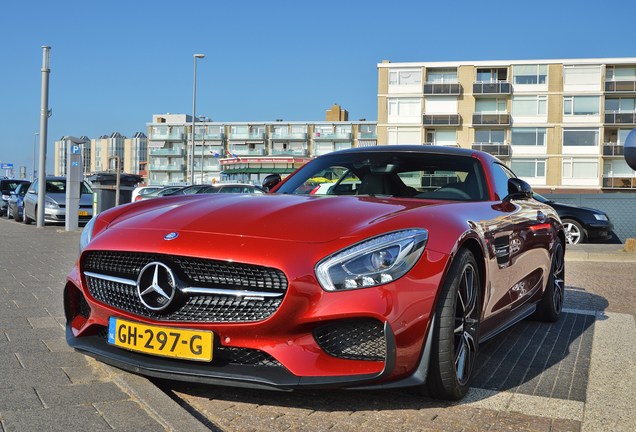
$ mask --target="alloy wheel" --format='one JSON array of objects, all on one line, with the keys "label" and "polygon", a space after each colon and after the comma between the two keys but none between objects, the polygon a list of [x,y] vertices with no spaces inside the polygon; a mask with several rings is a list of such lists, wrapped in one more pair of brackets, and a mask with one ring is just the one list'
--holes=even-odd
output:
[{"label": "alloy wheel", "polygon": [[578,227],[572,223],[565,223],[564,226],[566,238],[568,244],[577,244],[580,242],[582,233]]},{"label": "alloy wheel", "polygon": [[558,313],[561,311],[563,305],[564,295],[564,254],[562,244],[558,243],[554,251],[552,267],[553,291],[552,295],[553,299],[554,310]]},{"label": "alloy wheel", "polygon": [[454,333],[455,365],[456,375],[460,384],[463,385],[467,383],[471,375],[477,352],[477,336],[479,320],[479,309],[477,306],[477,301],[478,295],[477,291],[479,284],[477,278],[477,274],[473,266],[469,264],[464,267],[457,292],[457,298]]}]

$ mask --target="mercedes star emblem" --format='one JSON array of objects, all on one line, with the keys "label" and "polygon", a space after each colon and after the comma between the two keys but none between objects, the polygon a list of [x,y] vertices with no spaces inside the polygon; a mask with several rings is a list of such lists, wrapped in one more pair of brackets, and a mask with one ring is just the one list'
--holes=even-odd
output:
[{"label": "mercedes star emblem", "polygon": [[175,276],[169,267],[162,263],[156,261],[148,264],[140,271],[137,283],[137,292],[142,304],[152,311],[161,311],[166,309],[171,303],[175,295],[177,284]]}]

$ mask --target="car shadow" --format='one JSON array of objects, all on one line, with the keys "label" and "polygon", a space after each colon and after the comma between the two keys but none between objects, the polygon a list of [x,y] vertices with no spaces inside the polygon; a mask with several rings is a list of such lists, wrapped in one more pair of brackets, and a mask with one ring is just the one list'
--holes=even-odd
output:
[{"label": "car shadow", "polygon": [[371,410],[377,411],[437,408],[470,403],[490,397],[494,393],[509,391],[517,393],[567,400],[585,401],[595,318],[595,311],[604,310],[608,304],[606,299],[576,287],[566,287],[566,309],[557,323],[545,323],[527,319],[506,330],[482,345],[469,395],[465,400],[457,402],[440,401],[430,398],[425,391],[411,388],[387,390],[298,390],[291,392],[227,387],[153,379],[154,383],[195,415],[197,411],[177,394],[186,394],[185,399],[192,398],[247,404],[273,406],[321,412]]}]

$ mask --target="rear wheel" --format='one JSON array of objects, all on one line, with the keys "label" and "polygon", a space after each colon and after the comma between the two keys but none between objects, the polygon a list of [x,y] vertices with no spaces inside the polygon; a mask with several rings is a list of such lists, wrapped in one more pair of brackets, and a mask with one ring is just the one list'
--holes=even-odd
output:
[{"label": "rear wheel", "polygon": [[551,262],[550,272],[543,299],[538,303],[535,317],[541,321],[550,322],[554,322],[558,320],[564,303],[565,285],[564,281],[565,271],[564,250],[561,241],[558,239],[554,246],[554,250],[552,255]]},{"label": "rear wheel", "polygon": [[467,393],[478,352],[479,323],[481,311],[481,285],[478,265],[473,254],[468,249],[461,249],[457,255],[442,288],[436,309],[436,323],[433,332],[431,358],[426,385],[432,397],[441,399],[459,400]]},{"label": "rear wheel", "polygon": [[11,208],[10,206],[7,206],[6,215],[7,219],[11,219],[13,217],[12,213]]},{"label": "rear wheel", "polygon": [[562,222],[565,230],[566,236],[566,240],[568,244],[576,244],[584,242],[586,238],[585,232],[582,227],[577,221],[569,219],[563,219]]}]

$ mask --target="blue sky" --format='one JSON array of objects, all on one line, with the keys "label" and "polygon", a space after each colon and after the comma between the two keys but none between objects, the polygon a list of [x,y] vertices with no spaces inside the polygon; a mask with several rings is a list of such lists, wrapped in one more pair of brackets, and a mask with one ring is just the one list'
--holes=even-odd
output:
[{"label": "blue sky", "polygon": [[301,0],[258,1],[72,0],[5,1],[0,18],[0,161],[31,169],[35,131],[39,133],[42,45],[52,46],[49,103],[54,115],[49,120],[47,167],[52,168],[54,141],[65,135],[96,137],[117,131],[129,137],[139,130],[144,132],[154,113],[190,113],[192,108],[193,53],[207,54],[197,65],[197,113],[219,121],[324,120],[325,110],[336,102],[349,111],[350,119],[377,120],[377,64],[386,58],[394,62],[419,61],[629,57],[636,56],[634,33],[636,1],[618,0],[608,3],[588,0],[514,1],[501,3],[425,1],[327,0],[310,2]]}]

